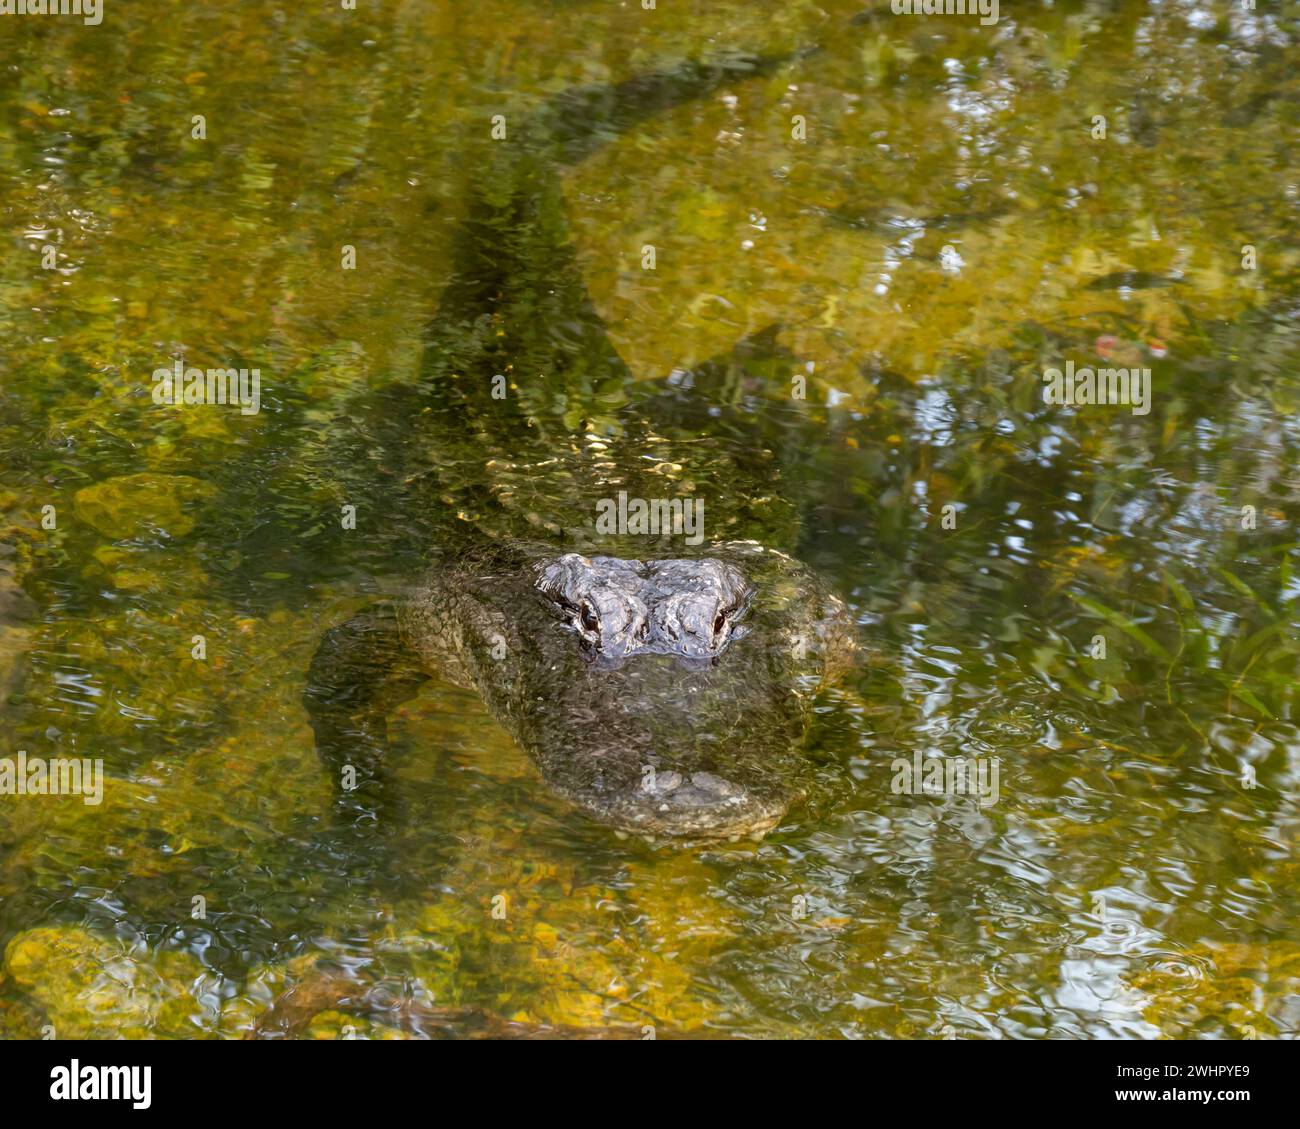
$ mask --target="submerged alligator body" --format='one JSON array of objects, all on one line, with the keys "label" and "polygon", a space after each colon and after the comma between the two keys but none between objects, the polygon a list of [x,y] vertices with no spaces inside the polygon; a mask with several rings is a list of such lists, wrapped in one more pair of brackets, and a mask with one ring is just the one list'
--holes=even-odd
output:
[{"label": "submerged alligator body", "polygon": [[[382,789],[385,715],[432,675],[472,689],[535,762],[545,784],[588,816],[613,828],[652,835],[712,838],[760,834],[774,826],[803,792],[807,766],[800,750],[817,687],[841,669],[852,648],[851,624],[843,606],[812,571],[775,546],[730,538],[696,547],[652,542],[652,553],[579,552],[508,536],[460,550],[439,544],[437,564],[400,599],[376,606],[327,633],[312,665],[306,697],[320,752],[356,804]],[[456,268],[428,337],[424,376],[412,416],[442,413],[454,425],[524,435],[532,421],[481,395],[496,374],[514,371],[568,376],[587,385],[628,376],[590,303],[560,220],[557,168],[586,154],[609,133],[756,73],[771,73],[783,60],[750,58],[637,78],[617,87],[566,93],[542,110],[533,137],[512,159],[485,172],[492,191],[479,193],[461,230]],[[576,489],[589,505],[631,481],[646,457],[633,451],[620,478],[602,461]],[[436,476],[418,449],[407,465],[407,481]],[[661,401],[681,410],[679,387]],[[582,438],[570,435],[555,445],[576,448]]]}]

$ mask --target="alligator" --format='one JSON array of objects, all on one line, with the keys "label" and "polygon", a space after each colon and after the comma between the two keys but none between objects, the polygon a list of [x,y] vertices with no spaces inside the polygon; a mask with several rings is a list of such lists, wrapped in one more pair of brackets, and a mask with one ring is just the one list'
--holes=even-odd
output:
[{"label": "alligator", "polygon": [[[326,632],[310,669],[305,697],[318,747],[350,812],[382,809],[387,715],[432,676],[473,690],[535,763],[546,785],[592,819],[622,832],[702,840],[760,835],[774,827],[804,793],[809,765],[800,750],[818,687],[844,669],[854,652],[853,625],[844,605],[813,571],[771,542],[744,536],[677,545],[670,529],[621,556],[624,541],[568,536],[560,523],[532,520],[533,536],[465,537],[469,546],[453,548],[441,537],[423,579]],[[534,374],[548,388],[632,383],[588,295],[567,234],[558,172],[646,118],[753,76],[773,73],[793,57],[733,57],[636,77],[618,85],[566,92],[551,100],[476,170],[474,200],[458,230],[453,271],[428,332],[421,380],[388,405],[383,417],[461,429],[477,429],[485,447],[509,452],[532,445],[543,464],[567,452],[566,479],[587,508],[617,488],[663,490],[645,451],[663,439],[649,422],[593,445],[602,457],[588,457],[589,420],[566,435],[539,436],[537,414],[484,390]],[[776,354],[770,332],[747,339],[724,360],[675,377],[641,399],[650,415],[692,431],[701,412],[712,418],[711,435],[727,426],[707,394],[710,378],[758,379],[751,370]],[[449,509],[443,445],[427,436],[406,451],[400,481],[433,486],[440,512]],[[771,469],[751,437],[726,451],[754,482],[765,483]],[[523,487],[526,472],[491,497],[497,505]]]}]

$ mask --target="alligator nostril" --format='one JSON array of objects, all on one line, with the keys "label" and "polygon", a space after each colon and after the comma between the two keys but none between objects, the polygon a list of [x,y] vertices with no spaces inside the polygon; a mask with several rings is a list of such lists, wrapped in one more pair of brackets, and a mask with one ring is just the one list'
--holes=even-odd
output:
[{"label": "alligator nostril", "polygon": [[692,786],[719,799],[729,799],[741,795],[741,790],[730,782],[716,775],[706,772],[697,772],[692,775],[690,782]]},{"label": "alligator nostril", "polygon": [[646,776],[641,789],[650,796],[660,812],[695,812],[725,808],[733,810],[746,799],[746,790],[712,773],[698,772],[686,777],[676,772],[668,771]]},{"label": "alligator nostril", "polygon": [[658,796],[666,795],[675,791],[682,785],[684,777],[675,771],[648,773],[642,784],[644,790]]}]

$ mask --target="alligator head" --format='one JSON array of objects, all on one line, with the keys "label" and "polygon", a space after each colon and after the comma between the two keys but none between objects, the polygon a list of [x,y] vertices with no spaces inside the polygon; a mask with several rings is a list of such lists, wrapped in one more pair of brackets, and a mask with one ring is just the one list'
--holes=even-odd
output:
[{"label": "alligator head", "polygon": [[408,632],[422,654],[451,650],[457,659],[457,680],[478,690],[494,715],[533,758],[548,786],[601,823],[646,835],[720,838],[759,834],[775,826],[805,790],[808,765],[800,750],[817,687],[849,652],[851,635],[845,609],[810,570],[785,555],[746,542],[715,546],[702,558],[645,561],[573,554],[532,556],[522,567],[483,563],[443,573],[417,600]]}]

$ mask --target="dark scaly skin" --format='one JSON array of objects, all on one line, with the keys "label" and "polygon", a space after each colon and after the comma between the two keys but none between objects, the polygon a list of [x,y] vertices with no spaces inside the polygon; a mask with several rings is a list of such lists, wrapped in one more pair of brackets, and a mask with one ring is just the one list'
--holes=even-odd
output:
[{"label": "dark scaly skin", "polygon": [[[573,607],[583,596],[575,589],[565,601],[543,594],[537,583],[560,562],[551,549],[527,547],[475,556],[435,570],[397,613],[401,635],[428,669],[478,692],[499,722],[534,759],[547,786],[597,820],[626,831],[702,839],[759,834],[775,826],[801,794],[805,766],[800,750],[817,688],[844,668],[852,652],[851,625],[842,604],[808,568],[784,554],[751,543],[719,544],[659,582],[650,604],[648,642],[612,652],[586,640]],[[658,638],[653,624],[677,596],[732,607],[736,598],[710,574],[719,563],[745,584],[744,607],[720,644],[702,653],[694,638]],[[700,626],[707,631],[717,617],[709,610]],[[597,624],[609,630],[609,616],[597,614]]]},{"label": "dark scaly skin", "polygon": [[[600,823],[640,834],[711,838],[760,834],[776,825],[802,793],[806,766],[799,752],[817,687],[837,673],[851,651],[851,626],[843,606],[808,568],[770,546],[734,541],[664,552],[654,543],[637,559],[566,554],[551,546],[509,538],[465,552],[447,552],[411,594],[329,630],[311,667],[306,697],[321,754],[344,787],[343,803],[365,813],[383,807],[382,768],[386,714],[432,674],[471,688],[534,760],[548,786]],[[738,79],[775,70],[785,60],[749,58],[638,77],[617,86],[562,94],[522,128],[520,148],[481,175],[487,183],[462,227],[455,271],[429,336],[420,394],[447,426],[476,426],[480,434],[522,438],[530,425],[514,403],[487,400],[491,375],[513,370],[593,382],[627,374],[592,308],[555,206],[559,195],[556,168],[587,154],[610,134]],[[425,442],[410,453],[406,481],[436,479]],[[577,492],[591,504],[609,488],[595,476]],[[551,274],[539,285],[535,264],[541,262]]]}]

